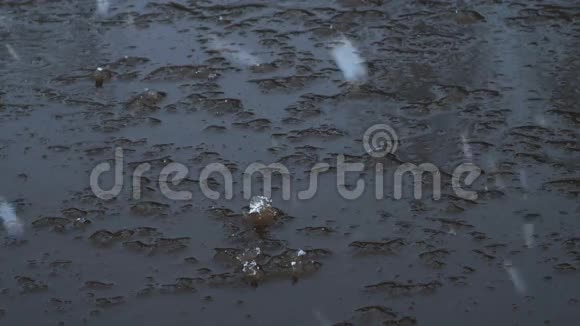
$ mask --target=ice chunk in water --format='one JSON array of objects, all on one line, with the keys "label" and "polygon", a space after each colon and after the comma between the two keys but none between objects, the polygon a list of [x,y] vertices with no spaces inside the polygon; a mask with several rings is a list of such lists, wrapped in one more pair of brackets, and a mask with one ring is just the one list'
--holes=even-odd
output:
[{"label": "ice chunk in water", "polygon": [[241,262],[245,262],[249,261],[254,260],[261,254],[261,250],[260,246],[255,248],[250,248],[243,251],[240,256],[235,257]]},{"label": "ice chunk in water", "polygon": [[362,81],[362,80],[366,79],[367,73],[367,69],[364,61],[357,52],[356,48],[352,45],[350,41],[346,39],[343,39],[338,41],[341,43],[333,48],[331,53],[337,65],[342,72],[345,79],[350,82]]},{"label": "ice chunk in water", "polygon": [[253,196],[250,202],[250,208],[249,212],[250,214],[255,213],[259,213],[263,211],[265,209],[273,207],[271,206],[272,202],[270,198],[263,196]]},{"label": "ice chunk in water", "polygon": [[21,221],[16,215],[14,207],[9,203],[4,200],[5,199],[0,198],[0,217],[3,221],[4,228],[10,237],[20,237],[24,232],[24,227]]},{"label": "ice chunk in water", "polygon": [[290,265],[294,271],[296,271],[303,268],[303,264],[305,261],[304,259],[306,255],[306,253],[304,250],[300,249],[296,251],[296,260],[290,262]]},{"label": "ice chunk in water", "polygon": [[511,280],[514,285],[514,287],[518,293],[524,295],[527,291],[527,287],[518,269],[515,267],[513,265],[508,259],[504,263],[504,267],[508,273],[509,276]]},{"label": "ice chunk in water", "polygon": [[249,206],[249,210],[245,217],[247,223],[253,226],[258,233],[262,233],[266,230],[264,229],[277,221],[280,216],[282,216],[281,211],[273,207],[272,206],[272,201],[268,197],[262,196],[256,196],[252,198]]},{"label": "ice chunk in water", "polygon": [[260,270],[260,268],[256,261],[246,261],[245,263],[244,261],[242,272],[250,276],[256,276]]}]

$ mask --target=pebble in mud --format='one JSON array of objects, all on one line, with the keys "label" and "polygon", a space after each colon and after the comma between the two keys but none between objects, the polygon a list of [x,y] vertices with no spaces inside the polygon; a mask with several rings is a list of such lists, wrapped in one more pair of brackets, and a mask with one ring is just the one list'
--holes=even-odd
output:
[{"label": "pebble in mud", "polygon": [[282,216],[281,211],[271,206],[271,199],[263,196],[256,196],[251,199],[250,205],[250,209],[247,215],[246,214],[246,219],[251,225],[257,229],[263,229],[275,223],[280,216]]},{"label": "pebble in mud", "polygon": [[112,76],[112,73],[108,70],[105,69],[101,67],[97,67],[92,76],[94,81],[95,81],[95,87],[97,88],[101,88],[105,82],[110,80]]},{"label": "pebble in mud", "polygon": [[479,22],[485,22],[485,17],[483,17],[480,13],[473,11],[468,10],[464,10],[462,11],[458,11],[455,16],[455,19],[457,23],[465,25],[470,25]]},{"label": "pebble in mud", "polygon": [[252,225],[257,228],[263,228],[271,225],[276,222],[277,218],[281,215],[277,209],[272,207],[268,207],[259,212],[249,213],[246,218],[248,222]]}]

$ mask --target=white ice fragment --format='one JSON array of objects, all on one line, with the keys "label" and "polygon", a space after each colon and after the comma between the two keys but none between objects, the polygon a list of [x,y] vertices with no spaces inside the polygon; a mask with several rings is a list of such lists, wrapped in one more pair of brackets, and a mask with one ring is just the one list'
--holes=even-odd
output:
[{"label": "white ice fragment", "polygon": [[240,65],[247,66],[255,66],[259,65],[261,60],[256,56],[250,53],[245,49],[240,46],[215,37],[210,40],[209,45],[212,50],[221,52],[224,55],[228,57],[233,61]]},{"label": "white ice fragment", "polygon": [[9,203],[4,200],[5,199],[0,198],[0,220],[2,218],[4,227],[7,233],[11,237],[20,237],[24,232],[24,227],[22,223],[16,214],[13,206]]},{"label": "white ice fragment", "polygon": [[523,225],[523,231],[525,242],[526,247],[531,249],[534,245],[534,231],[535,225],[531,223],[527,223]]},{"label": "white ice fragment", "polygon": [[514,285],[515,290],[520,294],[522,295],[526,293],[527,291],[527,287],[518,269],[515,267],[513,265],[508,259],[504,263],[504,267],[506,270],[511,280]]},{"label": "white ice fragment", "polygon": [[108,13],[108,9],[109,11],[110,4],[109,0],[96,0],[96,2],[97,12],[100,14],[98,15],[106,16]]},{"label": "white ice fragment", "polygon": [[272,202],[270,198],[263,196],[255,196],[251,198],[250,205],[249,204],[250,209],[249,212],[250,214],[255,213],[259,213],[265,209],[271,207]]},{"label": "white ice fragment", "polygon": [[257,274],[260,268],[258,265],[256,261],[246,261],[245,263],[244,261],[242,272],[253,276]]},{"label": "white ice fragment", "polygon": [[306,252],[301,249],[299,249],[297,253],[297,256],[300,257],[306,255]]},{"label": "white ice fragment", "polygon": [[5,46],[10,55],[12,56],[14,60],[19,61],[20,61],[20,57],[13,47],[9,44],[5,44]]},{"label": "white ice fragment", "polygon": [[364,61],[357,52],[357,50],[348,39],[344,38],[338,41],[341,43],[332,49],[331,53],[338,67],[342,72],[345,79],[350,82],[363,81],[367,76],[367,68]]}]

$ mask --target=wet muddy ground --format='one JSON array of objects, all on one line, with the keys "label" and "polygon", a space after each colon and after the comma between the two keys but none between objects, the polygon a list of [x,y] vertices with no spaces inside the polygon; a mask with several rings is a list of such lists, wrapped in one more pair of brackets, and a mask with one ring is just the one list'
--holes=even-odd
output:
[{"label": "wet muddy ground", "polygon": [[[0,5],[0,192],[24,225],[23,234],[12,235],[8,226],[0,229],[0,325],[348,325],[573,325],[580,316],[580,104],[580,5],[575,1],[474,1],[383,0],[295,1],[1,0]],[[292,200],[282,199],[281,178],[274,176],[273,224],[257,231],[248,221],[248,201],[242,194],[242,173],[253,162],[285,164],[292,174]],[[380,163],[388,172],[405,162],[435,164],[443,174],[442,198],[433,200],[430,180],[425,177],[423,199],[414,200],[410,181],[398,201],[385,181],[385,198],[375,199],[375,168]],[[364,172],[349,174],[347,187],[353,188],[360,178],[368,187],[359,199],[344,200],[337,190],[335,168],[320,174],[319,190],[312,199],[298,200],[296,193],[309,187],[309,170],[320,161],[335,167],[340,153],[350,162],[364,162]],[[113,161],[116,147],[124,149],[124,188],[113,200],[102,200],[92,192],[88,178],[96,164]],[[207,198],[199,188],[200,172],[209,163],[222,163],[233,172],[234,191],[232,200]],[[338,39],[349,39],[364,59],[369,75],[362,81],[348,82],[330,53]],[[366,154],[362,141],[365,130],[376,124],[390,124],[400,139],[396,153],[377,158]],[[450,186],[452,169],[467,161],[480,166],[484,173],[470,189],[479,192],[476,201],[457,197]],[[160,170],[173,161],[189,167],[188,177],[172,189],[191,190],[192,199],[178,201],[165,198],[159,184]],[[134,199],[131,174],[144,161],[152,166],[141,178],[141,199]],[[217,175],[209,186],[223,193],[225,181]],[[95,88],[95,68],[103,68],[103,87]],[[103,177],[103,188],[112,185],[112,172]]]}]

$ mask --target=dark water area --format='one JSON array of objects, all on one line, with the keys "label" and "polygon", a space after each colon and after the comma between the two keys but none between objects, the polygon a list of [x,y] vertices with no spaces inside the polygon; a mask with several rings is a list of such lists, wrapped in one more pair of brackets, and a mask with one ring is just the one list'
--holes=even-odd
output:
[{"label": "dark water area", "polygon": [[[0,0],[0,197],[0,238],[0,325],[558,325],[576,325],[580,315],[580,5],[577,1],[425,0],[254,1],[134,0]],[[284,179],[275,173],[267,226],[255,226],[263,220],[251,212],[250,199],[243,192],[244,170],[255,162],[283,164],[291,176],[290,200],[283,197]],[[422,176],[422,198],[413,198],[412,179],[405,177],[401,199],[394,194],[393,170],[406,163],[431,163],[442,173],[440,199],[430,176]],[[100,163],[114,163],[116,147],[122,150],[123,188],[114,198],[100,198],[91,188],[90,175]],[[374,125],[389,125],[397,135],[396,150],[381,156],[366,153],[364,133]],[[466,162],[479,166],[483,173],[467,189],[477,192],[477,199],[461,198],[452,186],[453,169]],[[346,40],[356,48],[367,72],[353,78],[333,57],[333,49]],[[366,188],[356,199],[346,199],[337,187],[338,159],[362,164],[362,171],[348,173],[345,184],[351,191],[362,179]],[[225,198],[228,181],[217,174],[204,184],[201,171],[218,162],[233,173],[233,198]],[[331,166],[319,174],[318,190],[310,199],[300,199],[297,194],[310,186],[312,168],[320,162]],[[159,182],[171,162],[188,167],[187,177],[178,183]],[[191,192],[191,198],[169,199],[162,187]],[[112,170],[102,175],[102,189],[113,187]],[[134,183],[134,170],[148,162],[150,168]],[[210,199],[201,189],[206,184],[221,195]],[[261,178],[255,178],[252,195],[261,195]],[[384,184],[377,179],[376,169],[386,170]],[[377,200],[376,187],[385,191]]]}]

